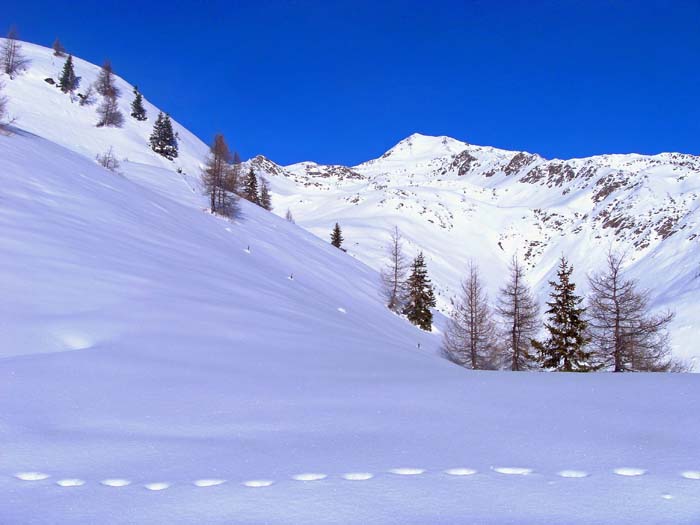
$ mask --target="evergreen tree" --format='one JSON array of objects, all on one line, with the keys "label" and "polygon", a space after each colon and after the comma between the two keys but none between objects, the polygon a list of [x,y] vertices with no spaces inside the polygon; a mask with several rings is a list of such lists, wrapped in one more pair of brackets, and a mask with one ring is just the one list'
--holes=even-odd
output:
[{"label": "evergreen tree", "polygon": [[513,257],[510,269],[510,279],[501,290],[497,310],[503,320],[504,328],[503,334],[506,365],[513,371],[528,370],[536,365],[535,357],[531,352],[531,342],[539,327],[539,308],[525,281],[525,271],[517,257]]},{"label": "evergreen tree", "polygon": [[259,205],[261,204],[260,197],[258,190],[258,185],[257,178],[252,168],[250,168],[249,172],[246,177],[243,183],[243,187],[242,194],[243,198],[251,202]]},{"label": "evergreen tree", "polygon": [[342,243],[344,239],[342,235],[341,229],[338,223],[336,222],[331,234],[331,244],[337,248],[342,249]]},{"label": "evergreen tree", "polygon": [[286,220],[291,223],[295,223],[295,221],[292,214],[290,209],[288,208],[286,212],[285,217]]},{"label": "evergreen tree", "polygon": [[411,272],[407,282],[408,294],[407,300],[404,311],[409,321],[427,331],[431,331],[432,327],[432,313],[430,308],[436,305],[434,294],[431,282],[427,274],[427,269],[422,251],[413,261]]},{"label": "evergreen tree", "polygon": [[270,189],[269,182],[263,177],[261,177],[260,192],[260,205],[265,209],[271,212],[272,208]]},{"label": "evergreen tree", "polygon": [[178,151],[177,134],[173,132],[172,123],[169,116],[160,112],[154,124],[153,130],[149,140],[149,144],[152,150],[157,153],[170,160],[178,157]]},{"label": "evergreen tree", "polygon": [[54,56],[60,57],[64,57],[65,55],[65,51],[66,51],[59,39],[60,38],[56,38],[52,46],[52,48],[54,52]]},{"label": "evergreen tree", "polygon": [[134,89],[134,93],[135,97],[131,104],[131,116],[139,121],[143,121],[147,120],[146,111],[143,105],[143,98],[137,87],[135,85]]},{"label": "evergreen tree", "polygon": [[544,342],[532,341],[532,345],[539,353],[539,359],[542,367],[567,372],[588,372],[598,369],[592,361],[592,352],[587,352],[586,348],[591,339],[587,336],[588,322],[583,318],[587,308],[581,306],[583,298],[575,294],[576,285],[571,281],[573,268],[562,255],[557,274],[558,280],[549,283],[552,288],[550,293],[551,301],[547,303],[548,308],[546,312],[550,321],[544,324],[549,336]]},{"label": "evergreen tree", "polygon": [[474,369],[494,369],[500,366],[495,324],[478,268],[474,263],[470,263],[467,276],[461,286],[461,295],[452,301],[453,308],[450,318],[447,323],[443,339],[443,353],[450,360],[464,367]]},{"label": "evergreen tree", "polygon": [[69,55],[64,64],[64,66],[58,83],[59,87],[63,93],[73,93],[73,91],[79,87],[80,79],[75,75],[73,63],[72,55]]}]

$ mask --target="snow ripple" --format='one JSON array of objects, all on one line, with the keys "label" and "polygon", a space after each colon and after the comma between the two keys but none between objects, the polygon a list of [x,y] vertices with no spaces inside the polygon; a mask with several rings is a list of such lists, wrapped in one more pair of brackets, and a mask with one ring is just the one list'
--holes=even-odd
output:
[{"label": "snow ripple", "polygon": [[131,481],[126,479],[114,478],[106,479],[100,482],[102,485],[110,487],[124,487],[130,485]]},{"label": "snow ripple", "polygon": [[643,469],[637,468],[625,467],[617,468],[613,471],[616,475],[630,477],[640,476],[645,475],[647,471]]},{"label": "snow ripple", "polygon": [[416,468],[395,468],[388,471],[393,474],[406,476],[419,475],[424,473],[425,471],[424,469]]},{"label": "snow ripple", "polygon": [[249,481],[243,482],[243,485],[247,487],[256,488],[266,487],[270,486],[275,482],[271,480],[251,480]]},{"label": "snow ripple", "polygon": [[685,471],[681,473],[681,476],[686,479],[695,480],[700,480],[700,471]]},{"label": "snow ripple", "polygon": [[86,482],[83,480],[75,478],[71,478],[73,479],[63,479],[56,482],[57,485],[63,487],[76,487],[84,485]]},{"label": "snow ripple", "polygon": [[577,470],[562,470],[557,473],[558,476],[565,478],[584,478],[589,476],[588,472]]},{"label": "snow ripple", "polygon": [[22,472],[14,474],[16,478],[23,481],[39,481],[44,480],[50,477],[50,475],[40,472]]},{"label": "snow ripple", "polygon": [[467,476],[472,475],[477,473],[477,471],[473,469],[465,468],[450,468],[452,469],[445,470],[445,473],[452,476]]},{"label": "snow ripple", "polygon": [[342,479],[353,481],[363,481],[371,479],[375,476],[371,473],[347,473],[342,475]]},{"label": "snow ripple", "polygon": [[144,489],[145,488],[151,491],[159,491],[167,489],[171,486],[170,483],[164,482],[157,482],[155,483],[149,483],[144,485]]},{"label": "snow ripple", "polygon": [[222,484],[226,482],[226,480],[220,479],[201,479],[193,482],[194,485],[198,487],[208,487],[217,486]]},{"label": "snow ripple", "polygon": [[532,474],[533,470],[529,468],[513,467],[496,467],[492,469],[499,473],[509,475],[527,475]]},{"label": "snow ripple", "polygon": [[292,476],[292,479],[299,481],[316,481],[325,479],[327,476],[326,474],[318,473],[303,473]]}]

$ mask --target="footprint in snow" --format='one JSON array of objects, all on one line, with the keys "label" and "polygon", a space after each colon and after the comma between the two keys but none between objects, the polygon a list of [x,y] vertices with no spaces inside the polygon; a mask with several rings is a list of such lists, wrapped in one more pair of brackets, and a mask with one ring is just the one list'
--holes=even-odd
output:
[{"label": "footprint in snow", "polygon": [[303,473],[292,476],[292,479],[299,481],[316,481],[325,479],[327,476],[326,474],[318,473]]},{"label": "footprint in snow", "polygon": [[477,473],[477,471],[473,469],[465,468],[453,468],[451,469],[445,470],[445,473],[449,475],[456,476],[467,476],[472,475]]},{"label": "footprint in snow", "polygon": [[14,474],[16,478],[23,481],[39,481],[44,480],[50,477],[49,475],[44,473],[38,472],[21,472]]},{"label": "footprint in snow", "polygon": [[343,479],[351,481],[363,481],[371,479],[375,476],[370,473],[347,473],[342,475]]},{"label": "footprint in snow", "polygon": [[670,494],[665,493],[667,494],[662,494],[661,497],[666,500],[670,500],[673,499],[673,496]]},{"label": "footprint in snow", "polygon": [[243,481],[243,485],[248,487],[255,488],[266,487],[271,486],[274,482],[271,480],[253,480],[244,482]]},{"label": "footprint in snow", "polygon": [[202,479],[194,481],[194,485],[198,487],[208,487],[217,486],[222,484],[226,482],[226,480],[220,479]]},{"label": "footprint in snow", "polygon": [[557,475],[564,478],[584,478],[589,476],[588,472],[577,470],[563,470],[559,472],[558,471]]},{"label": "footprint in snow", "polygon": [[622,468],[617,468],[613,471],[616,475],[630,477],[640,476],[645,475],[647,471],[643,469],[637,468],[624,467]]},{"label": "footprint in snow", "polygon": [[415,468],[397,468],[395,469],[390,469],[389,472],[393,474],[400,475],[408,476],[415,475],[419,475],[425,472],[425,469]]},{"label": "footprint in snow", "polygon": [[124,487],[130,485],[132,481],[125,479],[113,478],[111,479],[106,479],[100,482],[102,485],[110,487]]},{"label": "footprint in snow", "polygon": [[170,483],[162,482],[158,482],[154,483],[149,483],[144,485],[145,488],[151,491],[159,491],[164,490],[170,487]]},{"label": "footprint in snow", "polygon": [[83,485],[87,482],[81,479],[63,479],[56,482],[57,485],[63,487],[78,487]]},{"label": "footprint in snow", "polygon": [[346,313],[347,313],[345,308],[339,307],[337,308],[338,312],[345,314]]},{"label": "footprint in snow", "polygon": [[695,480],[700,480],[700,471],[686,471],[681,473],[681,476],[686,479]]},{"label": "footprint in snow", "polygon": [[509,475],[527,475],[532,474],[533,470],[528,468],[512,467],[496,467],[492,469],[499,473]]}]

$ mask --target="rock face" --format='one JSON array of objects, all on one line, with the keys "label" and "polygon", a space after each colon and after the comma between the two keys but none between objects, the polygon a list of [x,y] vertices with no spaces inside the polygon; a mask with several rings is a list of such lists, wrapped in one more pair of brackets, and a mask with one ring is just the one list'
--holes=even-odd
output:
[{"label": "rock face", "polygon": [[585,291],[585,274],[598,268],[609,248],[628,252],[631,274],[652,290],[658,306],[678,307],[693,294],[700,296],[700,157],[670,152],[652,156],[636,155],[607,155],[571,160],[547,160],[536,154],[472,145],[449,138],[411,135],[378,158],[353,167],[319,165],[309,162],[283,167],[261,157],[252,160],[255,169],[270,176],[277,213],[281,215],[290,207],[298,224],[325,239],[336,220],[342,224],[349,253],[378,269],[382,266],[384,255],[382,241],[395,224],[403,231],[409,252],[425,251],[443,310],[447,308],[469,259],[480,263],[489,283],[491,295],[496,295],[510,258],[516,254],[530,267],[530,280],[544,299],[556,259],[564,252],[577,268],[577,280]]}]

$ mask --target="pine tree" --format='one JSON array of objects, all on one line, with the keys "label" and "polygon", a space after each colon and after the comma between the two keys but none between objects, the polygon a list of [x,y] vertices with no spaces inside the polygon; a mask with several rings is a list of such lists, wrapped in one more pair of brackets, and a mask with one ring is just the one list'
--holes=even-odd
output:
[{"label": "pine tree", "polygon": [[272,207],[270,189],[269,183],[265,177],[261,177],[260,190],[260,205],[268,211],[272,211]]},{"label": "pine tree", "polygon": [[535,357],[531,352],[531,340],[537,333],[539,326],[539,308],[525,281],[525,271],[517,257],[513,257],[510,268],[510,279],[501,290],[497,310],[503,320],[504,326],[503,334],[506,365],[513,371],[528,370],[536,365]]},{"label": "pine tree", "polygon": [[636,281],[625,278],[623,271],[624,257],[610,252],[607,258],[607,267],[601,272],[592,275],[589,279],[591,291],[589,296],[588,307],[593,345],[603,364],[614,372],[639,371],[674,371],[681,370],[682,366],[671,358],[668,326],[675,316],[671,311],[653,315],[649,311],[650,293],[646,290],[639,290]]},{"label": "pine tree", "polygon": [[403,252],[401,234],[396,226],[391,233],[391,238],[386,250],[389,260],[387,266],[381,271],[380,275],[383,287],[383,292],[386,299],[388,308],[398,313],[402,311],[406,301],[407,292],[406,277],[408,266],[408,262]]},{"label": "pine tree", "polygon": [[477,267],[474,263],[470,263],[467,276],[461,286],[461,295],[452,301],[453,309],[445,330],[443,341],[443,353],[450,360],[464,367],[474,369],[494,369],[499,367],[499,351],[496,338],[496,329],[488,299]]},{"label": "pine tree", "polygon": [[112,66],[110,61],[106,60],[102,66],[97,79],[95,82],[95,89],[97,93],[106,98],[119,98],[120,94],[120,90],[116,86]]},{"label": "pine tree", "polygon": [[336,222],[331,234],[331,243],[335,248],[343,249],[342,244],[344,240],[341,229],[338,223]]},{"label": "pine tree", "polygon": [[103,100],[102,104],[98,107],[97,111],[100,118],[97,124],[97,127],[122,127],[124,120],[123,115],[119,109],[116,97],[106,96]]},{"label": "pine tree", "polygon": [[544,342],[532,341],[532,345],[539,353],[539,359],[542,367],[567,372],[590,372],[598,368],[592,361],[592,352],[585,351],[590,339],[587,334],[588,323],[584,317],[587,308],[581,306],[583,298],[575,294],[576,286],[571,280],[573,268],[563,255],[560,260],[557,276],[558,280],[549,283],[552,288],[550,293],[551,301],[547,303],[548,308],[546,312],[550,321],[544,324],[549,336]]},{"label": "pine tree", "polygon": [[143,99],[142,94],[138,91],[138,87],[134,86],[134,92],[135,97],[131,104],[131,116],[139,121],[143,121],[147,120],[146,110],[143,105]]},{"label": "pine tree", "polygon": [[258,185],[257,178],[252,168],[250,168],[249,172],[246,177],[243,183],[242,197],[251,202],[260,205],[260,198],[258,190]]},{"label": "pine tree", "polygon": [[11,27],[0,49],[0,64],[2,71],[12,79],[20,72],[26,68],[29,62],[24,56],[21,51],[21,45],[18,39],[18,33],[15,27]]},{"label": "pine tree", "polygon": [[431,282],[427,275],[427,269],[422,251],[413,261],[411,272],[407,282],[408,294],[407,300],[404,311],[409,321],[427,331],[431,331],[432,327],[432,313],[429,307],[434,307],[436,303]]},{"label": "pine tree", "polygon": [[79,86],[80,78],[75,76],[72,55],[69,55],[64,64],[62,72],[58,83],[59,87],[63,93],[73,93]]},{"label": "pine tree", "polygon": [[295,221],[292,214],[290,209],[288,208],[286,212],[285,217],[286,220],[291,223],[295,223]]},{"label": "pine tree", "polygon": [[52,46],[54,56],[60,57],[64,57],[65,55],[65,51],[66,51],[59,39],[60,38],[56,38]]},{"label": "pine tree", "polygon": [[152,150],[157,153],[170,160],[178,157],[178,151],[177,134],[175,134],[172,127],[172,123],[169,116],[160,112],[154,124],[153,130],[149,140],[149,144]]}]

